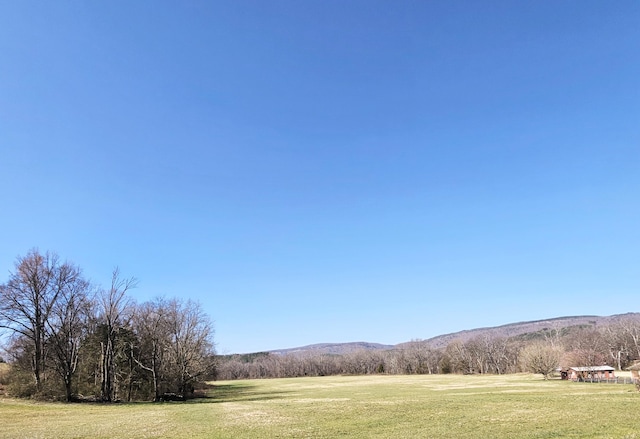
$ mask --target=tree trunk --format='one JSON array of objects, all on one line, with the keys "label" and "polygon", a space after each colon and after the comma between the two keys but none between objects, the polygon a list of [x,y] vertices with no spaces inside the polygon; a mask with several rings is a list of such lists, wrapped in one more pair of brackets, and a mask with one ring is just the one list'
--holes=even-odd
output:
[{"label": "tree trunk", "polygon": [[159,381],[158,379],[157,366],[155,358],[156,357],[152,358],[152,365],[151,369],[153,382],[154,390],[154,401],[156,402],[160,401]]},{"label": "tree trunk", "polygon": [[71,377],[72,376],[68,375],[65,378],[65,387],[66,401],[71,403],[72,399],[72,382]]},{"label": "tree trunk", "polygon": [[101,343],[102,347],[101,384],[101,400],[107,402],[111,402],[113,394],[113,382],[112,378],[113,368],[113,346],[110,337],[107,337],[107,343]]},{"label": "tree trunk", "polygon": [[42,379],[41,375],[42,365],[43,345],[42,334],[39,328],[37,328],[34,335],[35,341],[34,346],[35,348],[33,356],[33,361],[32,366],[37,393],[42,391]]}]

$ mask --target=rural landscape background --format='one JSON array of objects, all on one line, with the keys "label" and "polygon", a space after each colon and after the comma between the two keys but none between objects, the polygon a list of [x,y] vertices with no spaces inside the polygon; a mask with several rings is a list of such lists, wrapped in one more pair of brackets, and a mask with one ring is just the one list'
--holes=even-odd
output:
[{"label": "rural landscape background", "polygon": [[637,419],[640,322],[638,312],[640,227],[640,1],[601,1],[225,0],[72,2],[0,1],[0,438],[327,437],[640,438]]},{"label": "rural landscape background", "polygon": [[[609,316],[572,316],[472,329],[392,346],[365,342],[314,345],[277,351],[229,355],[216,355],[210,319],[196,302],[166,298],[139,303],[129,295],[137,281],[114,270],[110,285],[103,289],[85,280],[79,267],[51,253],[32,250],[17,260],[8,280],[0,286],[0,328],[8,334],[0,364],[0,438],[48,438],[279,437],[452,437],[554,437],[637,438],[637,406],[640,395],[640,312]],[[604,404],[596,419],[590,410],[565,413],[578,397],[582,405]],[[616,373],[603,376],[595,371],[610,363]],[[580,376],[560,379],[561,373],[578,367]]]},{"label": "rural landscape background", "polygon": [[[196,398],[181,402],[98,404],[63,404],[51,402],[34,402],[0,395],[0,438],[244,438],[267,437],[300,438],[383,438],[387,437],[478,438],[490,436],[498,438],[608,438],[631,439],[638,437],[637,410],[640,394],[631,383],[629,372],[617,370],[618,380],[573,382],[559,379],[555,370],[545,379],[539,374],[492,370],[491,355],[501,346],[520,347],[519,367],[526,369],[530,360],[523,352],[542,354],[526,346],[574,346],[561,361],[601,361],[607,352],[595,352],[598,346],[614,356],[617,348],[626,364],[637,353],[633,343],[640,333],[640,314],[627,314],[607,317],[583,316],[513,324],[495,328],[482,328],[394,346],[361,343],[313,346],[293,351],[218,359],[217,364],[227,374],[244,364],[244,373],[253,374],[253,379],[237,375],[232,381],[219,379],[200,386]],[[0,391],[12,386],[12,372],[6,363],[0,363]],[[295,378],[255,379],[259,370]],[[388,368],[393,364],[404,369],[380,370],[381,364]],[[582,406],[597,407],[597,415],[591,410],[581,410]],[[430,347],[446,345],[442,352]],[[435,370],[444,366],[452,370]]]},{"label": "rural landscape background", "polygon": [[14,397],[89,402],[188,400],[206,395],[207,382],[217,379],[223,380],[337,375],[490,374],[536,373],[547,379],[570,367],[595,368],[611,365],[620,372],[640,364],[640,313],[630,313],[605,317],[579,316],[509,324],[497,327],[473,329],[423,340],[418,339],[392,346],[372,343],[320,344],[286,350],[229,355],[216,355],[212,323],[199,304],[190,300],[161,298],[139,303],[130,294],[137,284],[135,277],[125,278],[116,268],[108,287],[93,285],[83,277],[80,267],[62,259],[55,253],[33,249],[17,260],[8,280],[0,286],[0,329],[6,334],[4,348],[10,365],[2,370],[2,391]]}]

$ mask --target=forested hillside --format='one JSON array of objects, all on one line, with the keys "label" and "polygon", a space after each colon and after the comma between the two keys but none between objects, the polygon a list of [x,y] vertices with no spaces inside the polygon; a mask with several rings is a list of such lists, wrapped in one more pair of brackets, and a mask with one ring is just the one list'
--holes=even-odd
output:
[{"label": "forested hillside", "polygon": [[498,374],[530,371],[548,376],[559,366],[592,366],[608,364],[622,370],[640,358],[640,313],[629,313],[615,316],[575,316],[509,324],[496,327],[467,330],[423,340],[415,340],[393,346],[371,343],[317,344],[304,347],[246,355],[219,356],[218,377],[225,379],[353,374],[381,374],[486,373]]}]

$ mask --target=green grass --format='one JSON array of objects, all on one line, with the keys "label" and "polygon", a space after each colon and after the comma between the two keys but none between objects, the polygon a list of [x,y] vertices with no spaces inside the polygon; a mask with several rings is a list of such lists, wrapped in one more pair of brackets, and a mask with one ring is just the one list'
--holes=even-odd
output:
[{"label": "green grass", "polygon": [[640,395],[632,385],[574,383],[557,380],[544,381],[536,375],[481,376],[443,375],[439,376],[392,376],[332,377],[216,382],[209,398],[185,403],[146,403],[105,405],[87,404],[37,403],[7,399],[0,400],[0,438],[292,438],[613,438],[640,439]]}]

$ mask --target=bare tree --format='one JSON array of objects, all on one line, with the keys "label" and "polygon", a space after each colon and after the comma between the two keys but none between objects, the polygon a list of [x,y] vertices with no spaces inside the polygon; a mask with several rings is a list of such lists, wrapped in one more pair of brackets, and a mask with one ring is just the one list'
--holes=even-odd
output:
[{"label": "bare tree", "polygon": [[168,302],[167,322],[168,326],[170,363],[171,373],[177,385],[177,393],[186,398],[193,390],[193,384],[208,374],[211,370],[213,365],[211,361],[213,353],[213,327],[208,317],[197,303],[189,300],[185,302],[177,299],[173,299]]},{"label": "bare tree", "polygon": [[131,346],[131,355],[137,365],[151,374],[154,393],[154,400],[159,401],[162,393],[161,386],[163,379],[163,372],[166,367],[165,360],[165,355],[170,343],[168,316],[169,311],[167,302],[159,297],[153,301],[144,303],[136,308],[133,320],[133,328],[138,337],[137,356],[134,352],[134,346]]},{"label": "bare tree", "polygon": [[532,373],[538,373],[542,374],[545,380],[558,368],[562,354],[562,350],[559,346],[546,342],[533,342],[522,349],[520,353],[520,361],[522,362],[524,369]]},{"label": "bare tree", "polygon": [[42,382],[45,366],[48,329],[48,320],[59,296],[72,276],[75,269],[67,264],[60,264],[58,256],[54,253],[40,254],[38,250],[33,249],[24,257],[18,257],[15,266],[15,272],[11,273],[8,282],[0,287],[0,327],[11,330],[14,335],[19,335],[29,342],[29,350],[31,354],[31,368],[37,392],[42,391]]},{"label": "bare tree", "polygon": [[621,370],[632,362],[632,360],[640,358],[640,320],[635,314],[623,317],[619,320],[601,328],[600,331],[608,347],[610,357],[615,364],[618,370]]},{"label": "bare tree", "polygon": [[637,316],[632,316],[624,319],[621,323],[624,329],[624,333],[625,333],[629,340],[629,352],[630,356],[634,359],[640,359],[640,318]]},{"label": "bare tree", "polygon": [[470,349],[468,345],[460,340],[455,340],[448,344],[445,350],[446,355],[452,372],[471,373],[476,371],[477,362],[472,349]]},{"label": "bare tree", "polygon": [[473,362],[475,365],[474,371],[481,374],[487,373],[489,368],[488,361],[488,354],[484,344],[484,340],[480,337],[474,337],[464,343],[471,362]]},{"label": "bare tree", "polygon": [[410,353],[405,345],[402,349],[400,349],[388,352],[384,355],[384,372],[391,374],[408,374],[415,373],[415,366],[410,358]]},{"label": "bare tree", "polygon": [[121,278],[117,267],[112,274],[112,279],[110,289],[99,292],[97,302],[99,309],[98,321],[102,332],[100,365],[101,369],[101,400],[108,402],[117,399],[115,390],[116,368],[116,345],[119,333],[128,326],[131,313],[132,301],[126,294],[128,290],[137,286],[137,280],[133,277],[126,279]]},{"label": "bare tree", "polygon": [[485,372],[500,374],[508,373],[514,357],[510,343],[508,338],[485,335],[479,341],[481,348],[484,352],[484,356],[486,363]]},{"label": "bare tree", "polygon": [[609,355],[610,358],[614,363],[617,369],[621,370],[623,366],[627,363],[629,355],[629,345],[624,328],[618,324],[610,324],[600,329],[604,339],[608,347]]},{"label": "bare tree", "polygon": [[434,354],[433,350],[427,341],[423,340],[412,340],[404,345],[404,350],[409,366],[405,373],[426,374],[430,374],[434,373],[434,364],[431,360],[431,358]]},{"label": "bare tree", "polygon": [[588,328],[574,333],[567,337],[566,342],[566,352],[562,360],[563,366],[598,366],[606,364],[609,355],[606,341],[602,334],[597,330],[593,328]]},{"label": "bare tree", "polygon": [[562,332],[562,328],[559,322],[555,321],[551,323],[551,328],[544,332],[544,338],[550,345],[555,346],[561,346]]},{"label": "bare tree", "polygon": [[47,324],[50,335],[48,341],[51,347],[54,367],[62,379],[65,389],[65,395],[67,402],[72,400],[72,381],[77,369],[81,344],[87,332],[87,324],[91,313],[90,286],[89,282],[83,278],[79,269],[70,265],[65,265],[60,268],[60,276],[66,280],[51,311]]},{"label": "bare tree", "polygon": [[344,357],[343,367],[345,373],[357,375],[361,375],[382,373],[386,373],[385,357],[383,353],[378,351],[361,349],[347,354]]}]

